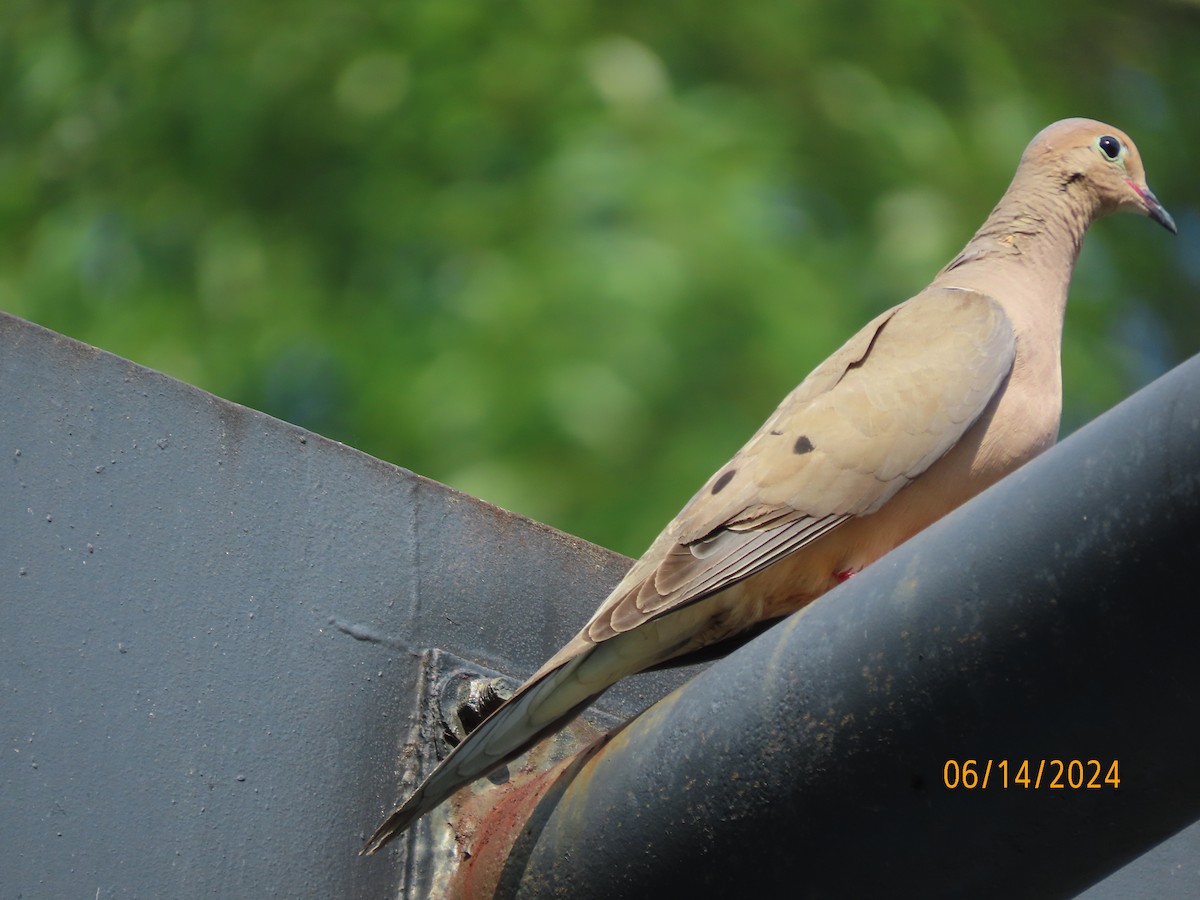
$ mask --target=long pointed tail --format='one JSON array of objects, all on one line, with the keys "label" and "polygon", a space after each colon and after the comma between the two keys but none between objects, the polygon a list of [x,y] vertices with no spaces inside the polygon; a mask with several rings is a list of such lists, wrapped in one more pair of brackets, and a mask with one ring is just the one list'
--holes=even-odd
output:
[{"label": "long pointed tail", "polygon": [[373,854],[406,829],[411,823],[440,804],[459,789],[520,754],[545,734],[560,727],[580,712],[591,701],[622,675],[612,671],[610,666],[597,667],[594,648],[525,685],[456,746],[404,803],[391,812],[363,847],[359,854]]},{"label": "long pointed tail", "polygon": [[[717,595],[617,634],[588,647],[556,667],[535,676],[457,745],[402,805],[393,810],[359,852],[369,855],[377,851],[421,816],[435,808],[458,789],[522,753],[544,735],[561,727],[608,687],[624,677],[707,643],[713,635],[696,643],[715,614],[721,611],[712,605],[719,602]],[[716,633],[717,640],[727,635],[727,631]]]}]

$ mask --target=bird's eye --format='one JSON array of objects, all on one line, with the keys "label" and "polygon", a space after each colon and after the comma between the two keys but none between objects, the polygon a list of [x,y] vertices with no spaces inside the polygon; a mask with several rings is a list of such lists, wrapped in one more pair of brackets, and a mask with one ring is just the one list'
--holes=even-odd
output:
[{"label": "bird's eye", "polygon": [[1098,145],[1100,149],[1109,160],[1116,160],[1120,154],[1122,149],[1121,142],[1116,138],[1110,135],[1106,135],[1099,138]]}]

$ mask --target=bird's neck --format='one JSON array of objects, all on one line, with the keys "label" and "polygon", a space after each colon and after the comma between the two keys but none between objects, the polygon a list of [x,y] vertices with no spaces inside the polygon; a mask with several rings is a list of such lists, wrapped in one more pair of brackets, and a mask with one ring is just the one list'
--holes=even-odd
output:
[{"label": "bird's neck", "polygon": [[1036,306],[1042,312],[1061,318],[1066,302],[1068,288],[1085,232],[1098,213],[1087,193],[1057,179],[1048,178],[1037,181],[1017,178],[964,250],[939,273],[934,283],[996,292],[998,278],[1005,280],[1003,295],[1018,303]]},{"label": "bird's neck", "polygon": [[963,251],[936,276],[933,286],[969,288],[989,295],[1005,309],[1018,336],[1013,381],[1034,385],[1058,395],[1061,390],[1061,340],[1068,289],[1085,231],[1100,212],[1086,191],[1064,179],[1047,178],[1033,183],[1019,176]]}]

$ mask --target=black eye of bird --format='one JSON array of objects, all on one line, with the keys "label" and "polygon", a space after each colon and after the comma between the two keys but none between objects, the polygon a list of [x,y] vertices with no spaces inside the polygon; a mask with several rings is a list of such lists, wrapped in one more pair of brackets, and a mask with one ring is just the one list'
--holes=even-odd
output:
[{"label": "black eye of bird", "polygon": [[1110,135],[1105,135],[1100,138],[1098,144],[1103,153],[1111,160],[1116,160],[1121,150],[1121,144],[1118,139]]}]

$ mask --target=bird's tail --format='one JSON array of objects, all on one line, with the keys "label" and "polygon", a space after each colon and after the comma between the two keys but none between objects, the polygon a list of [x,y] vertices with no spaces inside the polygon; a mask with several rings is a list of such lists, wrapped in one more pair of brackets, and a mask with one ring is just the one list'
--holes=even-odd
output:
[{"label": "bird's tail", "polygon": [[407,828],[412,822],[433,809],[462,787],[522,753],[543,735],[558,728],[577,715],[592,700],[626,673],[623,667],[612,667],[611,653],[597,651],[607,646],[600,644],[530,681],[465,737],[400,806],[393,810],[359,852],[370,856]]},{"label": "bird's tail", "polygon": [[371,855],[459,789],[528,749],[542,736],[561,727],[616,681],[707,643],[713,636],[697,643],[697,636],[712,618],[718,597],[710,597],[601,640],[555,665],[555,661],[574,649],[571,644],[460,742],[403,804],[393,810],[359,852]]}]

